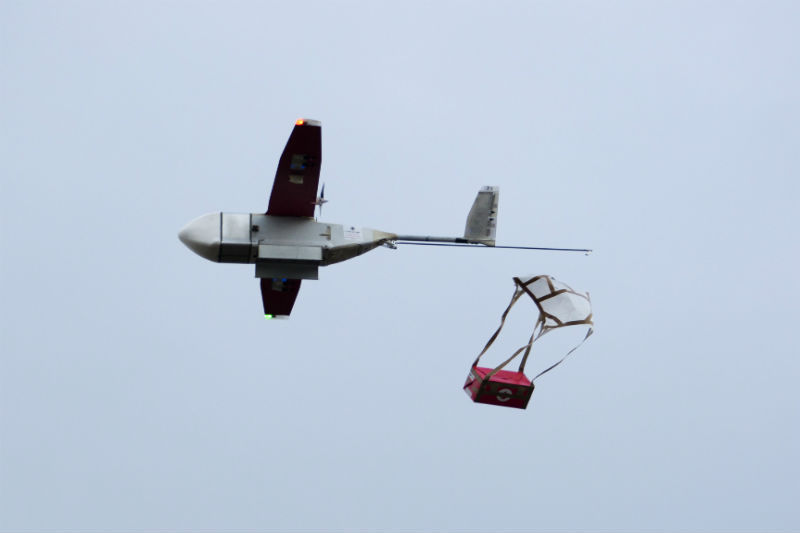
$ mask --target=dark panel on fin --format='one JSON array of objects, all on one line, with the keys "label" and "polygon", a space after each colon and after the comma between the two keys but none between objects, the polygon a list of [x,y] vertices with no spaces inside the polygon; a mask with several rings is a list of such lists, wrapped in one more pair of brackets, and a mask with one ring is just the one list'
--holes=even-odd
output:
[{"label": "dark panel on fin", "polygon": [[263,278],[260,280],[261,286],[262,300],[265,315],[269,318],[280,316],[289,316],[291,312],[300,288],[301,280],[296,279]]},{"label": "dark panel on fin", "polygon": [[319,122],[301,119],[295,125],[279,161],[266,214],[280,216],[313,217],[317,196],[321,159],[321,127]]}]

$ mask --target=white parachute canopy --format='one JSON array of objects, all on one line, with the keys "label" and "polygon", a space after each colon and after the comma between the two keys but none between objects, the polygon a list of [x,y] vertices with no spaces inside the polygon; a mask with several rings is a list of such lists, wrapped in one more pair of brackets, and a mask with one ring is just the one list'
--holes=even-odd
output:
[{"label": "white parachute canopy", "polygon": [[500,370],[521,353],[525,352],[520,364],[519,372],[524,372],[524,368],[534,342],[545,334],[556,329],[573,326],[583,326],[588,328],[587,333],[579,344],[570,350],[557,362],[535,376],[534,380],[558,365],[579,347],[593,332],[591,301],[588,293],[576,291],[566,284],[549,275],[537,275],[525,277],[514,277],[515,292],[501,319],[501,323],[473,364],[476,367],[480,359],[496,339],[502,329],[508,314],[515,303],[522,297],[526,295],[532,299],[539,312],[536,324],[528,343],[520,348],[504,362],[493,370],[492,375]]},{"label": "white parachute canopy", "polygon": [[589,294],[576,291],[566,284],[550,276],[543,275],[526,278],[514,278],[516,285],[515,297],[524,293],[530,296],[539,309],[542,332],[539,336],[556,328],[575,325],[593,325],[591,304]]}]

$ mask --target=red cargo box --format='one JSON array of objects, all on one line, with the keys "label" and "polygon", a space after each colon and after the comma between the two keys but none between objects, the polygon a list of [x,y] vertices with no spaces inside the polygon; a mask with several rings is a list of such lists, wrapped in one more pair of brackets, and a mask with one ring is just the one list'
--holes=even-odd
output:
[{"label": "red cargo box", "polygon": [[521,372],[501,370],[494,374],[489,380],[484,379],[494,369],[483,367],[472,367],[465,384],[464,389],[474,402],[524,409],[526,408],[534,388],[533,383]]}]

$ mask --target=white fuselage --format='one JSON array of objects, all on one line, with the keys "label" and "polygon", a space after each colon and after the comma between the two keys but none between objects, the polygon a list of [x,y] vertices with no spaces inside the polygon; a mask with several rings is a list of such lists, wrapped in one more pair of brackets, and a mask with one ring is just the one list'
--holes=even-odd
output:
[{"label": "white fuselage", "polygon": [[349,259],[367,252],[388,241],[396,239],[396,235],[368,228],[319,222],[309,218],[273,216],[264,214],[212,213],[197,218],[185,226],[179,234],[180,240],[195,253],[211,261],[229,263],[256,263],[256,277],[276,278],[317,279],[317,268]]}]

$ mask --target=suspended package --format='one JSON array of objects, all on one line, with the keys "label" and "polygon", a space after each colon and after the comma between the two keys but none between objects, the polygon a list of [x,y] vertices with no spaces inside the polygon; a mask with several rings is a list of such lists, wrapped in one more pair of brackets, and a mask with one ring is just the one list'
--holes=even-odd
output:
[{"label": "suspended package", "polygon": [[521,372],[502,370],[496,372],[491,368],[473,366],[464,387],[466,392],[475,402],[525,409],[529,401],[534,388],[533,383]]},{"label": "suspended package", "polygon": [[[474,402],[525,409],[534,389],[534,381],[542,375],[556,367],[580,346],[593,332],[592,310],[589,294],[576,291],[564,283],[548,275],[539,275],[534,277],[514,278],[515,288],[511,301],[502,316],[500,324],[474,362],[463,388]],[[517,350],[506,360],[494,368],[477,366],[481,358],[497,338],[511,309],[522,296],[530,297],[538,309],[538,316],[528,343]],[[525,366],[531,353],[534,342],[548,332],[571,326],[583,326],[589,328],[580,343],[569,351],[558,361],[538,374],[532,379],[528,379],[524,372]],[[504,370],[505,366],[521,354],[523,354],[517,371]]]}]

